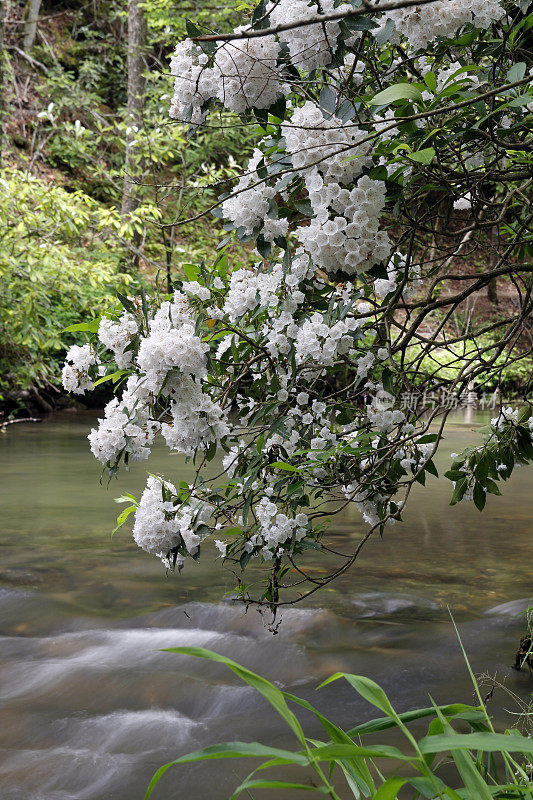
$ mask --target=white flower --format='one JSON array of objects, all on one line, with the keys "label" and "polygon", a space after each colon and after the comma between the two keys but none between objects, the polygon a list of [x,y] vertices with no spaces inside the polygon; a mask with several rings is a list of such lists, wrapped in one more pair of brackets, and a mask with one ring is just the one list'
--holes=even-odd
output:
[{"label": "white flower", "polygon": [[208,288],[203,286],[197,281],[183,282],[183,290],[188,294],[198,298],[203,301],[209,300],[211,296],[211,292]]},{"label": "white flower", "polygon": [[282,125],[282,132],[285,139],[287,152],[291,154],[293,167],[306,177],[307,191],[315,193],[323,189],[325,182],[333,182],[344,185],[348,184],[361,174],[363,168],[372,164],[372,159],[368,156],[369,146],[368,142],[358,145],[359,141],[366,138],[367,134],[352,123],[345,123],[335,116],[324,117],[322,110],[314,102],[307,100],[302,107],[296,108],[290,120]]},{"label": "white flower", "polygon": [[[309,71],[330,63],[337,48],[337,39],[341,30],[339,22],[334,21],[323,24],[313,24],[303,25],[287,31],[280,32],[279,37],[288,47],[292,63],[297,67]],[[352,7],[346,4],[335,6],[333,0],[321,0],[320,7],[315,3],[304,0],[276,0],[268,3],[267,12],[272,26],[293,22],[301,22],[320,13],[348,10]]]},{"label": "white flower", "polygon": [[[150,475],[136,512],[133,533],[133,537],[138,546],[150,553],[165,556],[170,550],[183,545],[191,555],[196,555],[201,539],[194,529],[208,520],[213,510],[211,505],[198,500],[178,510],[172,501],[177,495],[175,486],[171,483]],[[164,500],[164,494],[173,499]]]},{"label": "white flower", "polygon": [[[277,63],[281,44],[272,36],[262,37],[230,41],[217,48],[213,73],[214,78],[217,82],[217,96],[225,107],[237,113],[241,113],[251,107],[262,109],[269,109],[278,98],[285,95],[289,90],[288,85],[284,83]],[[235,32],[241,32],[246,27],[238,27]]]},{"label": "white flower", "polygon": [[338,184],[327,185],[316,192],[309,191],[309,196],[315,215],[308,226],[297,228],[298,238],[304,248],[312,257],[315,264],[328,271],[342,271],[351,275],[364,272],[372,266],[385,260],[390,256],[391,244],[387,233],[379,230],[379,221],[385,202],[385,184],[381,181],[375,181],[364,175],[359,180],[356,187],[350,190],[341,188]]},{"label": "white flower", "polygon": [[89,375],[89,368],[97,364],[97,358],[94,349],[90,343],[82,346],[72,345],[66,355],[66,361],[62,371],[62,383],[65,390],[78,394],[83,394],[88,390],[93,388],[93,382]]},{"label": "white flower", "polygon": [[123,453],[128,453],[129,459],[133,462],[146,459],[150,453],[150,447],[159,428],[159,423],[151,420],[144,390],[137,376],[131,376],[128,380],[125,391],[121,399],[115,398],[106,405],[104,418],[100,420],[98,428],[92,430],[88,436],[94,456],[103,464],[112,463]]},{"label": "white flower", "polygon": [[459,198],[458,200],[454,201],[453,206],[455,210],[467,210],[471,209],[472,205],[471,200],[471,193],[466,193],[464,197]]},{"label": "white flower", "polygon": [[488,28],[492,22],[502,18],[505,12],[498,0],[438,0],[423,6],[412,6],[407,8],[391,10],[384,13],[382,20],[382,27],[373,31],[376,36],[382,30],[389,19],[393,22],[397,32],[406,38],[414,50],[425,48],[430,42],[439,37],[452,37],[458,29],[469,23],[478,28]]},{"label": "white flower", "polygon": [[131,363],[132,357],[132,351],[124,352],[131,342],[133,338],[138,332],[138,325],[136,319],[132,314],[125,312],[117,322],[105,317],[101,319],[98,330],[98,337],[101,343],[107,348],[113,352],[115,360],[119,369],[123,369]]},{"label": "white flower", "polygon": [[227,544],[227,543],[220,540],[215,540],[215,545],[220,552],[222,556],[226,556]]}]

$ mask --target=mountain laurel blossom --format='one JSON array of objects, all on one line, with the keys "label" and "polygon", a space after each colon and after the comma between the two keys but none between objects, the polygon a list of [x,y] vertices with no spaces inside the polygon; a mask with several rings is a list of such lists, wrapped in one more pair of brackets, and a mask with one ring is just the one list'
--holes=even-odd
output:
[{"label": "mountain laurel blossom", "polygon": [[[321,23],[299,24],[318,15],[353,10],[332,0],[274,0],[260,4],[252,17],[251,28],[281,28],[258,36],[216,41],[186,39],[178,44],[169,64],[175,85],[169,115],[195,132],[214,108],[241,117],[243,125],[257,124],[253,152],[242,172],[219,189],[212,211],[239,242],[251,242],[247,260],[233,269],[225,240],[212,267],[187,265],[162,299],[155,293],[122,299],[124,310],[102,317],[92,342],[68,349],[63,374],[64,389],[82,395],[100,378],[116,380],[116,394],[89,435],[91,451],[112,476],[121,464],[147,459],[157,436],[196,465],[196,476],[191,482],[151,476],[139,501],[133,500],[133,536],[138,546],[174,570],[199,557],[203,542],[216,532],[215,547],[221,559],[244,570],[251,558],[268,569],[267,587],[259,602],[278,603],[280,578],[308,553],[321,549],[325,534],[324,509],[353,504],[372,531],[398,521],[413,482],[436,472],[432,461],[439,439],[428,420],[399,403],[399,391],[421,392],[419,350],[427,340],[409,327],[416,311],[439,296],[425,297],[428,276],[433,282],[439,242],[435,234],[430,258],[416,254],[429,249],[429,227],[409,239],[402,227],[410,202],[429,187],[445,196],[455,221],[476,209],[486,215],[491,202],[478,199],[486,181],[482,172],[508,157],[499,137],[527,126],[530,96],[504,94],[505,114],[493,107],[487,115],[498,136],[463,136],[473,124],[472,109],[463,110],[466,95],[475,104],[496,80],[488,53],[474,57],[469,43],[492,41],[486,30],[504,23],[505,7],[494,0],[447,0]],[[493,419],[484,445],[455,457],[448,475],[454,484],[453,503],[469,497],[482,507],[486,491],[497,493],[495,482],[532,455],[533,417],[506,407]],[[496,77],[502,83],[520,80],[527,67],[518,65]],[[455,380],[459,390],[471,381],[467,370]],[[214,460],[216,478],[207,477],[206,465]],[[434,162],[439,136],[444,157]],[[247,33],[249,25],[236,28],[236,35]],[[426,214],[423,200],[416,213]]]}]

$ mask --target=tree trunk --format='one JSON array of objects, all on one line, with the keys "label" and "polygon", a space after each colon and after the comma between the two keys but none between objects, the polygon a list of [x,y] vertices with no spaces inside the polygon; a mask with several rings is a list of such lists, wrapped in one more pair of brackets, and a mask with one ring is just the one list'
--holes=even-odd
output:
[{"label": "tree trunk", "polygon": [[28,0],[26,8],[25,17],[23,45],[23,49],[27,54],[32,48],[35,40],[37,29],[37,23],[42,0]]},{"label": "tree trunk", "polygon": [[[145,96],[144,56],[147,34],[145,17],[139,6],[139,0],[128,0],[128,44],[127,63],[128,75],[127,96],[128,128],[140,128],[142,124]],[[126,216],[136,209],[138,202],[138,194],[134,182],[139,176],[142,171],[142,166],[137,158],[136,151],[132,144],[136,133],[132,130],[126,135],[125,171],[121,211],[122,215]]]},{"label": "tree trunk", "polygon": [[2,163],[2,151],[4,132],[5,101],[4,94],[4,76],[6,68],[6,54],[4,46],[4,36],[5,10],[6,0],[0,0],[0,173],[1,175]]}]

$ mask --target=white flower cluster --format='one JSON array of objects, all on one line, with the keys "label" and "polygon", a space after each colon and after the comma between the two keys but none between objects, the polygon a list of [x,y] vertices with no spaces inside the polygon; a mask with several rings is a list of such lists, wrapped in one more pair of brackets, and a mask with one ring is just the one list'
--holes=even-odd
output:
[{"label": "white flower cluster", "polygon": [[324,366],[333,365],[338,355],[348,353],[354,342],[353,336],[349,335],[360,326],[360,320],[351,317],[338,321],[331,326],[327,324],[324,317],[321,313],[315,312],[298,330],[295,345],[295,354],[296,364],[300,364],[309,358]]},{"label": "white flower cluster", "polygon": [[[514,409],[510,406],[500,408],[501,409],[497,417],[491,418],[491,426],[493,427],[498,431],[504,430],[509,424],[517,424],[519,408]],[[533,424],[533,417],[530,418],[530,423]]]},{"label": "white flower cluster", "polygon": [[217,442],[230,432],[226,419],[226,415],[220,406],[204,393],[201,386],[188,376],[184,376],[181,381],[177,399],[172,402],[171,409],[172,421],[161,425],[161,433],[170,449],[191,457],[197,448],[201,447],[205,449],[211,442]]},{"label": "white flower cluster", "polygon": [[[466,489],[462,495],[461,501],[472,501],[474,497],[474,488],[479,487],[486,493],[489,489],[479,480],[478,471],[480,462],[475,457],[484,448],[480,447],[474,452],[470,451],[461,467],[451,466],[463,475],[462,481],[466,477]],[[492,432],[489,439],[493,437],[501,443],[505,442],[505,449],[509,447],[509,439],[500,439],[500,433],[508,431],[509,427],[517,425],[521,409],[503,406],[497,416],[491,419]],[[533,443],[533,413],[527,419],[520,418],[522,426],[527,426]],[[509,473],[509,465],[505,463],[496,464],[496,469],[500,474]],[[523,462],[516,457],[511,465],[511,469],[521,467]],[[458,453],[452,453],[451,457],[453,461],[459,458]],[[454,489],[459,481],[453,481]]]},{"label": "white flower cluster", "polygon": [[93,381],[89,375],[89,369],[93,366],[97,364],[97,358],[94,349],[90,343],[82,346],[73,345],[69,349],[66,355],[66,360],[62,372],[62,384],[66,391],[72,392],[76,394],[83,394],[93,386]]},{"label": "white flower cluster", "polygon": [[249,553],[253,548],[262,546],[261,555],[267,560],[272,558],[275,551],[280,555],[283,551],[279,546],[293,539],[298,542],[305,537],[307,532],[308,516],[303,513],[297,514],[294,518],[290,518],[285,514],[279,512],[278,506],[266,496],[255,506],[255,513],[260,524],[260,534],[256,534],[255,540],[248,543]]},{"label": "white flower cluster", "polygon": [[210,299],[211,295],[210,289],[206,287],[201,285],[198,281],[191,281],[187,282],[183,282],[182,286],[183,290],[187,294],[197,298],[202,301],[206,301]]},{"label": "white flower cluster", "polygon": [[258,226],[262,226],[269,208],[269,201],[275,197],[275,190],[260,181],[257,172],[258,164],[264,156],[260,149],[255,149],[247,167],[246,173],[241,177],[232,195],[225,200],[222,205],[222,213],[225,218],[229,218],[237,229],[243,228],[245,233],[249,235]]},{"label": "white flower cluster", "polygon": [[[220,47],[216,52],[214,68],[214,76],[218,83],[217,97],[225,107],[237,113],[242,113],[248,108],[268,109],[278,98],[285,95],[290,89],[280,79],[281,73],[277,66],[277,62],[280,51],[280,45],[272,35],[262,37],[231,41]],[[246,28],[240,27],[234,31],[238,33]]]},{"label": "white flower cluster", "polygon": [[183,312],[178,308],[177,319],[168,300],[159,309],[150,324],[150,335],[141,339],[136,363],[144,374],[146,387],[154,394],[158,394],[169,372],[174,369],[178,370],[181,374],[195,376],[202,379],[206,373],[206,352],[210,349],[195,333],[194,325],[188,316],[183,320]]},{"label": "white flower cluster", "polygon": [[328,271],[342,270],[348,274],[361,273],[390,256],[391,244],[387,233],[379,230],[379,219],[385,203],[385,184],[381,181],[374,181],[365,175],[360,178],[356,187],[350,190],[342,188],[337,184],[325,185],[317,171],[307,182],[309,196],[315,215],[309,226],[298,228],[298,239],[317,265]]},{"label": "white flower cluster", "polygon": [[[390,503],[390,495],[384,493],[376,490],[375,486],[369,486],[367,481],[364,485],[360,485],[358,481],[354,481],[342,487],[342,491],[347,500],[353,502],[367,524],[373,527],[379,524],[382,518],[391,512]],[[390,525],[395,523],[395,519],[389,519],[386,523]],[[362,465],[365,469],[368,465],[365,460]],[[380,505],[382,514],[380,517]],[[396,504],[400,506],[401,502]]]},{"label": "white flower cluster", "polygon": [[218,83],[213,70],[206,66],[209,60],[207,55],[188,38],[177,45],[170,62],[170,72],[175,79],[174,86],[174,93],[171,103],[169,113],[170,117],[182,121],[188,118],[192,124],[198,125],[204,121],[205,117],[202,107],[207,101],[216,95],[218,88]]},{"label": "white flower cluster", "polygon": [[501,19],[505,12],[498,0],[438,0],[422,6],[413,6],[406,8],[387,11],[382,18],[382,30],[388,19],[393,22],[397,33],[405,37],[414,50],[425,48],[430,42],[439,37],[452,37],[458,29],[469,23],[480,29],[487,29],[492,22]]},{"label": "white flower cluster", "polygon": [[232,273],[222,312],[228,315],[230,321],[233,322],[240,318],[246,313],[253,310],[258,306],[273,309],[278,305],[279,299],[277,294],[283,279],[282,265],[275,265],[270,272],[258,272],[247,269],[239,269]]},{"label": "white flower cluster", "polygon": [[[282,71],[276,67],[281,46],[272,35],[226,43],[218,48],[211,67],[207,55],[189,39],[178,44],[170,63],[170,70],[175,79],[173,96],[169,112],[171,117],[183,121],[188,120],[195,125],[201,124],[205,118],[204,104],[216,96],[225,107],[239,114],[251,107],[267,109],[280,97],[287,93],[288,87],[282,80]],[[236,33],[240,32],[244,28],[237,28]]]},{"label": "white flower cluster", "polygon": [[[366,66],[364,62],[356,59],[355,55],[352,53],[346,53],[342,65],[336,72],[339,81],[346,82],[347,77],[354,86],[358,86],[362,83]],[[346,41],[349,45],[349,40]]]},{"label": "white flower cluster", "polygon": [[408,472],[415,473],[424,464],[430,459],[434,452],[434,443],[422,443],[414,441],[415,442],[406,442],[404,446],[397,451],[397,456],[400,460],[401,466]]},{"label": "white flower cluster", "polygon": [[282,125],[282,132],[285,138],[287,152],[291,154],[293,167],[303,174],[313,168],[314,164],[325,180],[329,180],[346,185],[360,174],[363,168],[372,164],[372,160],[367,154],[370,148],[369,143],[358,145],[359,141],[368,135],[352,123],[345,123],[335,116],[324,118],[324,114],[316,104],[308,100],[303,106],[295,109],[289,122]]},{"label": "white flower cluster", "polygon": [[[138,546],[149,553],[154,554],[166,561],[168,552],[175,548],[184,547],[190,555],[196,555],[202,537],[195,532],[199,525],[206,523],[214,508],[209,504],[199,500],[178,510],[172,500],[164,500],[164,492],[169,496],[176,497],[177,491],[173,484],[150,475],[135,514],[133,537]],[[183,557],[178,554],[176,563],[179,567],[183,562]]]},{"label": "white flower cluster", "polygon": [[128,380],[125,391],[121,399],[115,398],[108,403],[105,409],[105,416],[100,421],[98,428],[92,429],[88,437],[93,455],[102,463],[114,462],[123,452],[127,452],[129,460],[134,462],[146,459],[150,453],[150,447],[159,428],[159,424],[150,419],[150,412],[149,407],[143,399],[144,390],[137,376],[133,375]]},{"label": "white flower cluster", "polygon": [[394,428],[405,420],[405,414],[398,409],[393,409],[391,406],[394,400],[393,396],[381,389],[376,394],[371,401],[366,407],[368,418],[373,429],[382,433],[390,433]]},{"label": "white flower cluster", "polygon": [[125,312],[117,322],[105,317],[101,319],[98,330],[98,337],[100,341],[105,347],[113,352],[115,360],[119,369],[123,369],[131,363],[132,357],[132,351],[125,352],[128,345],[130,345],[133,338],[138,332],[138,324],[135,318],[132,314]]},{"label": "white flower cluster", "polygon": [[[293,65],[304,70],[309,71],[330,64],[337,46],[337,40],[341,31],[339,22],[333,21],[322,24],[309,24],[279,33],[279,39],[287,45]],[[351,5],[345,4],[335,6],[334,0],[321,0],[320,5],[306,0],[277,0],[268,4],[267,11],[272,27],[293,22],[301,22],[311,18],[320,13],[340,12],[351,9]]]},{"label": "white flower cluster", "polygon": [[[195,334],[189,302],[183,294],[176,292],[172,301],[164,301],[149,322],[149,336],[141,336],[137,354],[134,358],[124,353],[124,348],[138,329],[135,319],[126,312],[116,324],[107,320],[99,329],[100,340],[114,351],[117,363],[130,364],[136,371],[128,380],[122,397],[113,399],[106,407],[104,417],[88,436],[94,456],[104,464],[113,464],[124,454],[131,461],[138,461],[148,457],[155,435],[160,431],[171,449],[191,456],[198,447],[206,448],[213,442],[217,442],[229,432],[225,412],[204,390],[202,380],[206,374],[206,354],[210,347]],[[154,419],[153,407],[158,397],[170,410],[171,420],[162,424]],[[84,356],[83,367],[96,363],[96,357],[90,345],[79,349]],[[71,364],[66,364],[65,371],[72,370]],[[194,284],[188,289],[196,290]],[[80,358],[76,350],[74,356]]]}]

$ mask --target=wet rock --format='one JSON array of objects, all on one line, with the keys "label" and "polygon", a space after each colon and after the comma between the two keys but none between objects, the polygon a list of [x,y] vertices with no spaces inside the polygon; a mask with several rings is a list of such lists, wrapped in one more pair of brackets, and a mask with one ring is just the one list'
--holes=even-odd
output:
[{"label": "wet rock", "polygon": [[42,584],[46,581],[59,575],[59,571],[46,568],[41,569],[37,568],[6,568],[0,569],[0,584],[15,586],[37,586]]},{"label": "wet rock", "polygon": [[517,617],[523,614],[529,607],[533,607],[533,598],[523,598],[521,599],[513,600],[496,606],[484,612],[488,615],[500,616],[509,618],[513,617]]},{"label": "wet rock", "polygon": [[359,619],[367,619],[374,618],[378,619],[397,618],[434,618],[442,609],[437,602],[415,595],[400,593],[375,593],[360,594],[350,601],[350,609]]}]

